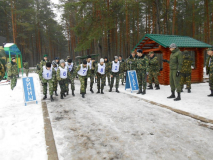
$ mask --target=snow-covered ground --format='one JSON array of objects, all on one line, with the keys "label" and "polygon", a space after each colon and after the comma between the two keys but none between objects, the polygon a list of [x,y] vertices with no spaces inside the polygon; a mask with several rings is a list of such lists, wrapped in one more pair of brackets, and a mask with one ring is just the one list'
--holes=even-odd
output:
[{"label": "snow-covered ground", "polygon": [[30,103],[26,106],[24,104],[22,86],[22,81],[20,77],[18,80],[17,85],[12,92],[9,85],[0,85],[0,160],[46,160],[47,158],[45,139],[44,132],[44,127],[43,116],[40,97],[40,85],[38,80],[38,76],[35,74],[30,74],[30,76],[33,76],[35,85],[38,102],[38,104]]},{"label": "snow-covered ground", "polygon": [[[153,160],[157,159],[170,160],[177,159],[183,160],[187,159],[200,160],[200,159],[211,160],[213,156],[213,130],[203,127],[201,122],[185,116],[177,114],[169,110],[148,103],[135,96],[136,94],[124,90],[124,86],[120,86],[121,93],[112,92],[108,92],[108,85],[105,89],[105,94],[91,94],[88,86],[86,98],[82,99],[79,93],[80,89],[79,81],[76,80],[76,97],[70,95],[63,100],[56,96],[54,104],[47,100],[48,107],[59,157],[60,160],[93,159],[97,160],[102,159],[124,159],[145,160],[149,159]],[[207,98],[208,90],[207,84],[193,84],[191,94],[184,92],[182,95],[182,101],[175,102],[166,98],[170,94],[170,90],[169,86],[161,86],[161,90],[157,91],[147,91],[147,95],[143,96],[138,96],[154,101],[201,115],[205,117],[212,118],[212,110],[210,107],[213,99]],[[96,92],[96,83],[94,86]]]}]

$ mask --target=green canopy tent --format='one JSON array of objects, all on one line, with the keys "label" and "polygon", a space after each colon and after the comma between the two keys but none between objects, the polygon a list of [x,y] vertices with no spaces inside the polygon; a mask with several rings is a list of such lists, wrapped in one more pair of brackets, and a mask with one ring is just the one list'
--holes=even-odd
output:
[{"label": "green canopy tent", "polygon": [[[12,43],[6,43],[4,46],[4,50],[7,56],[8,54],[9,58],[9,61],[11,61],[11,55],[17,56],[16,57],[16,61],[18,65],[19,63],[18,58],[20,55],[20,60],[22,71],[22,77],[23,75],[23,71],[22,56],[21,51],[19,49],[16,44]],[[19,72],[19,68],[17,64],[18,73]]]}]

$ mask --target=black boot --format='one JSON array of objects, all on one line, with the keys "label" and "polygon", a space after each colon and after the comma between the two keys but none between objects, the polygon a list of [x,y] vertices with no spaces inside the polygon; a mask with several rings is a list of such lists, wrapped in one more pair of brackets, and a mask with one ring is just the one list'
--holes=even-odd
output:
[{"label": "black boot", "polygon": [[123,81],[122,84],[123,85],[124,85]]},{"label": "black boot", "polygon": [[153,87],[154,86],[150,85],[149,84],[148,89],[153,89]]},{"label": "black boot", "polygon": [[171,95],[172,96],[166,97],[170,99],[171,98],[175,98],[175,92],[173,90]]},{"label": "black boot", "polygon": [[111,86],[109,92],[112,92],[112,88]]},{"label": "black boot", "polygon": [[66,94],[64,92],[63,96],[66,97]]},{"label": "black boot", "polygon": [[146,94],[146,90],[142,90],[144,91],[140,94],[145,95]]},{"label": "black boot", "polygon": [[91,93],[94,93],[93,89],[91,87],[90,89]]},{"label": "black boot", "polygon": [[61,94],[61,99],[65,99],[63,97],[63,94]]},{"label": "black boot", "polygon": [[180,92],[178,92],[178,94],[177,98],[174,99],[174,101],[178,101],[181,100]]},{"label": "black boot", "polygon": [[97,93],[100,93],[100,89],[98,89]]},{"label": "black boot", "polygon": [[142,93],[142,89],[139,89],[137,93],[137,94],[141,94]]},{"label": "black boot", "polygon": [[47,97],[47,95],[44,95],[43,99],[44,101]]},{"label": "black boot", "polygon": [[116,92],[119,93],[120,93],[118,89],[119,88],[116,88]]},{"label": "black boot", "polygon": [[85,94],[83,92],[82,94],[82,98],[85,98]]},{"label": "black boot", "polygon": [[101,94],[104,94],[103,89],[101,89]]},{"label": "black boot", "polygon": [[183,89],[181,89],[181,92],[183,92]]},{"label": "black boot", "polygon": [[188,93],[191,93],[191,89],[188,89]]},{"label": "black boot", "polygon": [[55,91],[55,96],[58,96],[57,91]]},{"label": "black boot", "polygon": [[72,96],[75,96],[74,91],[73,89],[72,92]]},{"label": "black boot", "polygon": [[52,94],[51,97],[51,102],[55,101],[54,100]]},{"label": "black boot", "polygon": [[69,91],[67,91],[67,95],[69,95]]},{"label": "black boot", "polygon": [[156,90],[160,90],[160,88],[159,84],[157,85],[156,86]]},{"label": "black boot", "polygon": [[211,94],[207,96],[209,97],[213,97],[213,90],[211,90]]}]

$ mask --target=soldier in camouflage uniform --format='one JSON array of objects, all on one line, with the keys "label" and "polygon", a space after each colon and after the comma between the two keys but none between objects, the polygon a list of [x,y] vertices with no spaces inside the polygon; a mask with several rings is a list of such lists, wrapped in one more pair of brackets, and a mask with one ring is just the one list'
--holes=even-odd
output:
[{"label": "soldier in camouflage uniform", "polygon": [[36,73],[39,74],[40,72],[40,68],[41,70],[40,65],[40,64],[39,62],[36,66]]},{"label": "soldier in camouflage uniform", "polygon": [[[110,85],[110,73],[109,68],[111,67],[109,67],[111,64],[107,57],[105,57],[104,60],[104,62],[106,66],[106,75],[108,82],[109,87]],[[106,80],[105,82],[105,87],[106,85]]]},{"label": "soldier in camouflage uniform", "polygon": [[[68,77],[68,82],[72,84],[71,85],[72,95],[75,96],[74,92],[75,90],[75,86],[74,82],[75,76],[75,66],[73,62],[72,63],[72,59],[68,59],[66,63],[65,61],[65,63],[68,68],[70,73],[70,77]],[[68,83],[68,89],[67,94],[68,96],[69,89],[69,85]]]},{"label": "soldier in camouflage uniform", "polygon": [[23,62],[23,66],[25,70],[26,74],[27,78],[28,77],[29,71],[29,63],[24,60]]},{"label": "soldier in camouflage uniform", "polygon": [[160,71],[159,66],[158,59],[154,52],[149,52],[149,75],[148,80],[149,84],[148,89],[153,89],[152,82],[153,82],[153,78],[154,78],[154,82],[156,87],[156,90],[159,90],[160,89],[159,84],[158,75],[159,77],[159,69]]},{"label": "soldier in camouflage uniform", "polygon": [[114,84],[114,80],[116,77],[116,92],[119,93],[120,93],[118,89],[119,85],[119,79],[120,81],[119,76],[120,72],[123,72],[124,69],[120,66],[120,61],[119,63],[118,58],[116,55],[114,58],[114,61],[112,61],[109,69],[110,70],[111,78],[111,83],[109,92],[112,92],[112,89]]},{"label": "soldier in camouflage uniform", "polygon": [[[123,61],[121,54],[119,57],[119,60],[121,68],[125,68],[125,64],[124,59]],[[123,86],[124,84],[124,71],[119,73],[121,74],[119,75]]]},{"label": "soldier in camouflage uniform", "polygon": [[51,99],[51,101],[54,101],[53,96],[53,84],[56,78],[56,71],[52,68],[51,63],[52,62],[47,62],[45,66],[42,67],[39,74],[41,81],[43,85],[43,92],[44,96],[43,99],[44,101],[47,97],[47,82],[49,86],[49,92]]},{"label": "soldier in camouflage uniform", "polygon": [[[180,95],[181,91],[180,78],[180,72],[182,68],[182,64],[183,60],[182,57],[182,53],[176,45],[177,44],[172,43],[170,46],[171,55],[170,56],[170,61],[164,59],[163,62],[165,62],[169,63],[170,69],[170,82],[171,92],[172,92],[171,96],[167,97],[168,98],[175,98],[174,101],[178,101],[181,100],[181,96]],[[176,99],[175,97],[175,90],[177,90],[178,95]]]},{"label": "soldier in camouflage uniform", "polygon": [[4,78],[5,72],[4,66],[0,60],[0,81]]},{"label": "soldier in camouflage uniform", "polygon": [[43,57],[43,60],[41,60],[40,65],[40,69],[44,66],[45,66],[47,62],[51,62],[48,60],[48,55],[46,53]]},{"label": "soldier in camouflage uniform", "polygon": [[12,61],[10,62],[8,62],[7,67],[7,72],[8,80],[11,80],[11,89],[13,90],[17,83],[17,78],[19,73],[18,72],[18,67],[17,66],[15,57],[12,57]]},{"label": "soldier in camouflage uniform", "polygon": [[208,51],[208,56],[209,54],[208,60],[206,66],[208,70],[208,72],[207,72],[209,75],[209,83],[211,94],[207,96],[212,97],[213,97],[213,48],[209,48]]},{"label": "soldier in camouflage uniform", "polygon": [[65,64],[65,62],[62,58],[60,61],[60,64],[57,70],[56,76],[60,86],[61,90],[60,95],[61,95],[61,99],[65,99],[63,98],[66,97],[65,92],[67,92],[68,84],[68,77],[70,77],[69,69],[68,68]]},{"label": "soldier in camouflage uniform", "polygon": [[[90,78],[89,76],[90,80],[90,89],[91,93],[94,93],[93,88],[95,73],[94,75],[95,65],[95,59],[91,59],[91,57],[92,56],[88,55],[87,60],[87,65],[90,69]],[[87,87],[87,80],[86,82],[86,89]]]},{"label": "soldier in camouflage uniform", "polygon": [[192,70],[191,67],[192,63],[192,59],[188,51],[184,51],[183,54],[183,61],[182,68],[180,72],[181,77],[180,84],[182,89],[181,91],[183,92],[184,83],[186,83],[188,91],[188,93],[191,93],[191,74]]},{"label": "soldier in camouflage uniform", "polygon": [[[138,57],[136,63],[136,67],[137,67],[136,69],[137,75],[139,86],[139,90],[137,94],[144,94],[142,95],[146,94],[147,76],[149,71],[148,66],[149,62],[148,59],[141,49],[138,49],[137,51]],[[142,85],[143,87],[143,92],[142,89]]]},{"label": "soldier in camouflage uniform", "polygon": [[126,65],[125,64],[126,69],[124,69],[128,71],[131,70],[136,70],[137,66],[136,63],[137,57],[135,51],[133,51],[130,56],[127,60]]},{"label": "soldier in camouflage uniform", "polygon": [[[100,93],[100,88],[101,90],[101,94],[105,94],[104,93],[103,91],[106,79],[106,66],[104,62],[104,60],[102,57],[100,60],[100,63],[97,64],[95,68],[95,72],[97,79],[97,84],[98,92],[96,93]],[[101,84],[100,86],[100,82],[101,80]]]},{"label": "soldier in camouflage uniform", "polygon": [[[53,91],[54,91],[56,96],[58,96],[57,92],[58,82],[57,78],[56,77],[53,83]],[[52,66],[55,71],[56,73],[58,69],[58,66],[56,62],[57,61],[52,61]]]},{"label": "soldier in camouflage uniform", "polygon": [[86,90],[86,82],[88,77],[90,77],[90,68],[87,64],[87,62],[88,61],[84,60],[82,65],[81,63],[76,70],[76,72],[78,75],[81,85],[80,90],[80,94],[82,94],[82,98],[85,98]]}]

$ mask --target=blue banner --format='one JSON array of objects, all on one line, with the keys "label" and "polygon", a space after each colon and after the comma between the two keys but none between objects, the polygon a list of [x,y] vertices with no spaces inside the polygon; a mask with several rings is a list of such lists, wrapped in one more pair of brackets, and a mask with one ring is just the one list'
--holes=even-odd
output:
[{"label": "blue banner", "polygon": [[126,81],[125,90],[130,88],[131,89],[131,93],[133,91],[138,91],[139,88],[138,83],[137,75],[135,70],[130,70],[132,71],[127,71]]},{"label": "blue banner", "polygon": [[22,78],[23,86],[24,94],[25,104],[25,106],[27,102],[29,102],[36,101],[37,104],[36,96],[34,86],[33,77],[25,77],[27,78]]}]

